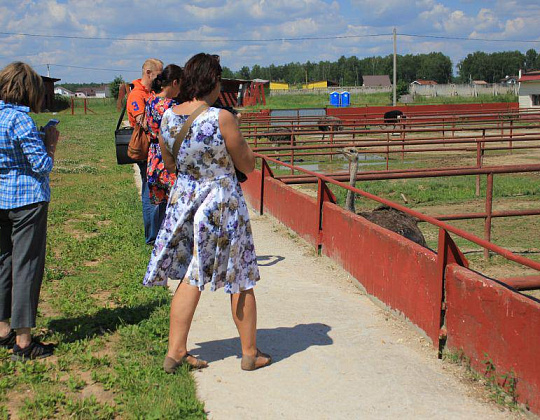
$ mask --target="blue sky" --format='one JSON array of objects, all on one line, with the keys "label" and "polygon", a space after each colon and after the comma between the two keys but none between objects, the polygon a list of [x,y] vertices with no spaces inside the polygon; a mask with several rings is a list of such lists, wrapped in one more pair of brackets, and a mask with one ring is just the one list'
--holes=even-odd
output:
[{"label": "blue sky", "polygon": [[168,63],[182,64],[193,54],[203,51],[221,55],[223,64],[235,70],[245,66],[339,59],[340,55],[364,57],[392,54],[392,28],[398,29],[398,54],[440,52],[449,55],[455,65],[470,52],[537,49],[540,53],[540,0],[486,0],[482,1],[460,0],[341,0],[159,0],[20,0],[15,8],[13,1],[0,0],[0,67],[16,60],[28,62],[41,74],[47,74],[46,63],[50,64],[51,76],[66,82],[107,82],[121,74],[127,81],[138,77],[143,60],[149,57],[157,57]]}]

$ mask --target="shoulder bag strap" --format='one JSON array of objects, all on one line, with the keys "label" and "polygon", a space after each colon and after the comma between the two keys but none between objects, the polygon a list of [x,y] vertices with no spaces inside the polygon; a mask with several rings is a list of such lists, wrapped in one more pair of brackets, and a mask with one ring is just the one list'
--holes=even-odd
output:
[{"label": "shoulder bag strap", "polygon": [[124,87],[126,91],[125,96],[125,102],[118,121],[116,128],[118,131],[123,120],[127,107],[127,100],[131,89],[131,85],[127,83],[124,83]]},{"label": "shoulder bag strap", "polygon": [[191,114],[183,125],[179,133],[175,138],[175,142],[173,146],[172,157],[176,160],[179,150],[185,138],[185,137],[193,122],[197,117],[209,107],[206,103],[201,105]]},{"label": "shoulder bag strap", "polygon": [[117,130],[119,130],[121,124],[123,120],[127,105],[127,101],[125,105],[124,103],[124,106],[121,112],[120,117],[117,124],[116,129]]}]

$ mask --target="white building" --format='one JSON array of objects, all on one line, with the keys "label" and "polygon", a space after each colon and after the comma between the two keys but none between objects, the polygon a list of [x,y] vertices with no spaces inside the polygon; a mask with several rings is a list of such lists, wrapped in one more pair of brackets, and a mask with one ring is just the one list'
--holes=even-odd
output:
[{"label": "white building", "polygon": [[540,71],[534,71],[526,73],[522,73],[520,69],[519,76],[519,108],[540,108]]},{"label": "white building", "polygon": [[69,90],[61,86],[55,86],[54,90],[54,94],[62,95],[63,96],[67,96],[72,97],[70,96],[75,96],[75,94]]}]

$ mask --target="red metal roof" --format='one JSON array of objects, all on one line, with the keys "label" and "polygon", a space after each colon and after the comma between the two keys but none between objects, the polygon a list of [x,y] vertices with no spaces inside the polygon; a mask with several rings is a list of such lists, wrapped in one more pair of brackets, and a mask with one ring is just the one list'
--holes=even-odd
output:
[{"label": "red metal roof", "polygon": [[540,81],[540,74],[535,75],[529,74],[531,75],[524,75],[518,80],[519,82],[530,81]]},{"label": "red metal roof", "polygon": [[418,79],[413,82],[413,83],[415,82],[420,85],[436,85],[439,84],[435,81],[431,80]]}]

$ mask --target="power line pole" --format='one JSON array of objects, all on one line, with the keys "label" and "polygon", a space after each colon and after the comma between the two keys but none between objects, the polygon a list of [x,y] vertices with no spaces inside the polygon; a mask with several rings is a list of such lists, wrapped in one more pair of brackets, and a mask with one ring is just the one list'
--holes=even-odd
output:
[{"label": "power line pole", "polygon": [[47,77],[50,77],[50,66],[51,65],[47,64]]},{"label": "power line pole", "polygon": [[397,81],[397,56],[396,35],[396,29],[394,26],[393,33],[393,105],[395,108],[397,101],[396,85]]}]

